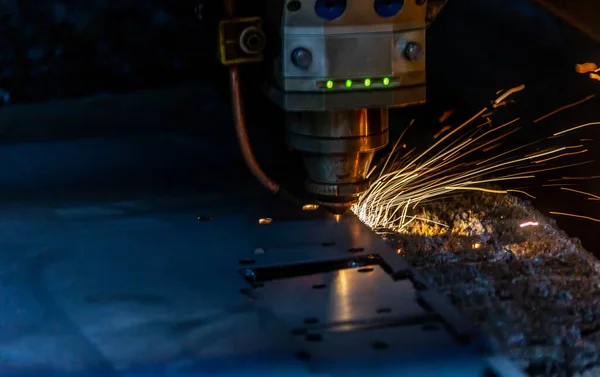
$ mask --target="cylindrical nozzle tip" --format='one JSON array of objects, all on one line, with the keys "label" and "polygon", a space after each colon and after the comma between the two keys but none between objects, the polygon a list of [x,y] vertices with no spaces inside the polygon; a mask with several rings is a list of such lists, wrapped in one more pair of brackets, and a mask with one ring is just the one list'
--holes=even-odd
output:
[{"label": "cylindrical nozzle tip", "polygon": [[318,201],[318,204],[326,209],[330,212],[337,215],[342,215],[348,211],[356,202],[357,201],[345,202],[326,202]]}]

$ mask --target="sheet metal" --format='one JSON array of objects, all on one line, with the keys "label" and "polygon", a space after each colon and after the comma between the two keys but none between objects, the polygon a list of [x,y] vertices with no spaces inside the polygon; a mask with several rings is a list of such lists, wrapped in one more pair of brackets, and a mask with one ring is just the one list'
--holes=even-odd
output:
[{"label": "sheet metal", "polygon": [[[463,323],[460,314],[426,287],[412,268],[380,239],[351,215],[338,221],[325,212],[307,212],[252,190],[237,199],[218,187],[194,197],[161,198],[127,201],[105,201],[97,199],[76,203],[49,203],[13,206],[0,211],[0,303],[3,309],[0,319],[0,375],[65,376],[204,376],[209,375],[274,376],[391,375],[481,376],[494,370],[497,376],[517,376],[499,363],[490,350],[475,331]],[[270,225],[259,225],[258,218],[268,216],[274,220]]]}]

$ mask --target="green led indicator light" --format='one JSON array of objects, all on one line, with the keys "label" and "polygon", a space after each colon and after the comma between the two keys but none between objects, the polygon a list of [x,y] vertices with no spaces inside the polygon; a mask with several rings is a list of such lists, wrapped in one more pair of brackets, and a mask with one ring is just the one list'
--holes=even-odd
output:
[{"label": "green led indicator light", "polygon": [[390,83],[390,78],[386,78],[388,77],[384,78],[383,78],[382,82],[384,86],[388,86]]},{"label": "green led indicator light", "polygon": [[346,80],[345,85],[347,88],[353,87],[352,86],[352,80]]},{"label": "green led indicator light", "polygon": [[329,89],[332,89],[334,86],[334,82],[330,80],[329,79],[326,83],[326,87]]},{"label": "green led indicator light", "polygon": [[366,87],[370,87],[371,85],[371,79],[368,78],[364,80],[364,86]]}]

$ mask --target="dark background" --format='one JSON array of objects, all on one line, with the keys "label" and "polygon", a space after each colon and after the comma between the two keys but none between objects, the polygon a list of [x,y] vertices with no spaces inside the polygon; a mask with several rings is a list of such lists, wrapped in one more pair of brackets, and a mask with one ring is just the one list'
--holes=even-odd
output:
[{"label": "dark background", "polygon": [[[232,128],[226,69],[218,65],[215,54],[218,1],[207,2],[204,20],[197,19],[195,1],[38,1],[0,0],[0,89],[10,95],[10,103],[0,108],[0,191],[6,201],[87,197],[91,193],[98,195],[138,196],[170,192],[192,192],[219,179],[235,187],[238,175],[246,174]],[[526,83],[527,90],[513,97],[518,102],[498,114],[498,121],[521,116],[524,129],[511,140],[512,147],[582,123],[600,120],[600,99],[596,99],[535,125],[530,121],[554,109],[600,91],[600,83],[574,72],[575,63],[600,61],[600,48],[592,39],[530,0],[501,1],[451,0],[428,32],[428,105],[392,112],[392,134],[397,136],[413,117],[418,120],[408,135],[408,144],[425,146],[439,127],[436,119],[445,110],[456,110],[452,123],[467,118],[494,99],[496,91]],[[254,67],[244,68],[246,103],[252,140],[259,158],[269,173],[291,186],[302,182],[304,173],[296,155],[290,155],[284,145],[282,113],[262,96]],[[539,198],[533,203],[543,212],[553,210],[600,217],[599,203],[553,188],[529,190]],[[557,218],[560,227],[582,240],[587,249],[597,253],[600,224],[584,220]],[[600,169],[596,163],[553,176],[600,175]],[[590,128],[569,136],[576,142],[581,137],[596,139],[600,128]],[[577,189],[600,194],[599,180],[589,180]],[[594,142],[586,159],[598,158],[598,148]]]}]

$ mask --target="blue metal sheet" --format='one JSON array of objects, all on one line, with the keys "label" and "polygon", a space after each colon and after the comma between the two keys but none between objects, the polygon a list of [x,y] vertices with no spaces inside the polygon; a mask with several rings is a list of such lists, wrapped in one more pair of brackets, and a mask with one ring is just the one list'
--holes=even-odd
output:
[{"label": "blue metal sheet", "polygon": [[[472,329],[457,324],[463,319],[451,306],[424,286],[421,279],[402,258],[352,215],[338,221],[324,211],[304,212],[288,203],[279,202],[261,192],[248,191],[238,198],[216,187],[194,197],[166,198],[113,202],[94,198],[84,202],[14,206],[0,211],[0,349],[0,375],[166,376],[215,375],[305,376],[395,374],[480,377],[492,364],[486,362]],[[258,225],[258,218],[268,216],[274,220],[270,225]],[[464,334],[470,335],[471,343],[464,343]]]}]

